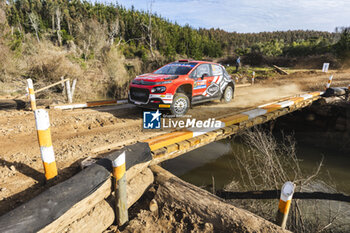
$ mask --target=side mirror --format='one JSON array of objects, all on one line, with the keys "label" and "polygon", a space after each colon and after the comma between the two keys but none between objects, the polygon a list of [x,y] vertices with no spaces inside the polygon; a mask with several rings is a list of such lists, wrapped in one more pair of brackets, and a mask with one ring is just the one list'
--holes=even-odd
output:
[{"label": "side mirror", "polygon": [[209,76],[208,73],[204,73],[201,77],[202,80],[204,77],[208,77]]}]

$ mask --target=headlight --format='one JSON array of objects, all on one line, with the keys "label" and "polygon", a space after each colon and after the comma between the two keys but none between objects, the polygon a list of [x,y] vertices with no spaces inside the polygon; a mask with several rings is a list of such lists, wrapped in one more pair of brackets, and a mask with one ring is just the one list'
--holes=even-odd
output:
[{"label": "headlight", "polygon": [[166,91],[166,87],[164,86],[156,86],[158,87],[154,87],[151,89],[151,93],[162,93]]}]

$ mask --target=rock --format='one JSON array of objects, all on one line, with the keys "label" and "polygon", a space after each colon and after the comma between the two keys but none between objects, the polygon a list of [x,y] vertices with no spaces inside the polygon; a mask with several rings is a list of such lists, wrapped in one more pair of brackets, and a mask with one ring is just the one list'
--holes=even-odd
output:
[{"label": "rock", "polygon": [[14,165],[11,165],[10,168],[11,171],[16,172],[16,169]]}]

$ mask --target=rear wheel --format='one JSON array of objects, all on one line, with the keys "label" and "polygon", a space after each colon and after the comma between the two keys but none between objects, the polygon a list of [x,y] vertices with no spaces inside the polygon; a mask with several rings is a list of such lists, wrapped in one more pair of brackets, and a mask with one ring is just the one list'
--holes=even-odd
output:
[{"label": "rear wheel", "polygon": [[224,91],[222,98],[222,101],[226,103],[229,103],[233,98],[233,90],[232,86],[227,86],[225,90]]},{"label": "rear wheel", "polygon": [[186,114],[190,106],[190,102],[189,97],[182,93],[176,93],[174,96],[173,101],[171,105],[170,110],[173,115],[181,115],[179,116]]}]

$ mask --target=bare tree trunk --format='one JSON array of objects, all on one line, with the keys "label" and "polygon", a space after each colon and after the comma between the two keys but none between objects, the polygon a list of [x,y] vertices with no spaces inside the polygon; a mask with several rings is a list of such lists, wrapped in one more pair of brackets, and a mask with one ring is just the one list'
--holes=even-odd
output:
[{"label": "bare tree trunk", "polygon": [[149,39],[149,43],[150,51],[153,59],[155,57],[154,55],[153,48],[153,44],[152,29],[152,2],[153,4],[152,0],[150,4],[149,20],[148,33]]},{"label": "bare tree trunk", "polygon": [[53,12],[52,14],[52,31],[56,30],[55,29],[55,16]]},{"label": "bare tree trunk", "polygon": [[37,40],[40,44],[40,40],[38,35],[39,25],[39,21],[38,16],[34,13],[33,12],[29,14],[29,18],[32,26],[35,31]]},{"label": "bare tree trunk", "polygon": [[83,47],[84,55],[84,59],[86,62],[87,58],[88,54],[89,56],[89,51],[91,39],[91,35],[89,35],[88,41],[87,45],[85,39],[84,41]]},{"label": "bare tree trunk", "polygon": [[112,24],[109,35],[109,41],[111,47],[114,43],[114,40],[117,35],[118,35],[119,31],[119,19],[117,18],[114,24]]},{"label": "bare tree trunk", "polygon": [[61,17],[61,11],[59,7],[56,9],[56,13],[57,29],[57,34],[59,45],[60,47],[62,44],[61,29],[61,23],[60,25]]},{"label": "bare tree trunk", "polygon": [[69,34],[72,35],[71,30],[71,24],[69,20],[70,19],[67,19],[67,23]]}]

